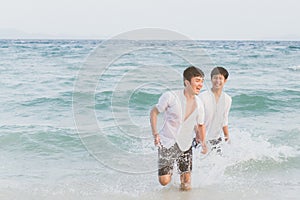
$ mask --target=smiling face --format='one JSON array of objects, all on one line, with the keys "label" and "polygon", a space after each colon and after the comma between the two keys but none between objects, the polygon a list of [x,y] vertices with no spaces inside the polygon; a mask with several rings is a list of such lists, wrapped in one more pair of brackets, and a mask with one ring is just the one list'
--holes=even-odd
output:
[{"label": "smiling face", "polygon": [[204,74],[202,70],[194,66],[190,66],[184,70],[183,76],[184,80],[185,91],[189,93],[188,94],[192,95],[196,95],[199,94],[201,87],[202,89],[204,78]]},{"label": "smiling face", "polygon": [[225,77],[221,74],[216,74],[212,76],[211,80],[212,84],[212,88],[214,89],[218,89],[218,90],[223,88],[225,83],[226,83],[227,78],[226,80]]},{"label": "smiling face", "polygon": [[203,86],[204,79],[200,76],[196,76],[191,78],[191,81],[185,80],[185,84],[188,89],[191,94],[197,95],[199,94],[201,89]]},{"label": "smiling face", "polygon": [[229,75],[228,71],[223,67],[216,67],[211,71],[211,75],[212,89],[215,90],[222,90],[223,87],[226,82]]}]

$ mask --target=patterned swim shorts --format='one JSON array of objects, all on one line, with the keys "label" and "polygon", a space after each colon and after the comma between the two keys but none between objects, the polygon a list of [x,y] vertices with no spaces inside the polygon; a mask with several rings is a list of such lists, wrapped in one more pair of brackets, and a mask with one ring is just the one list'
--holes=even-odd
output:
[{"label": "patterned swim shorts", "polygon": [[174,162],[176,161],[178,170],[179,173],[190,172],[192,171],[192,147],[188,150],[184,152],[180,150],[176,142],[173,146],[168,149],[162,146],[159,148],[158,153],[158,175],[160,176],[169,174],[172,175],[173,173]]},{"label": "patterned swim shorts", "polygon": [[221,155],[222,154],[222,150],[220,145],[222,141],[222,140],[221,136],[220,138],[211,140],[209,140],[210,146],[211,144],[211,148],[212,152],[214,150],[216,150],[217,154]]}]

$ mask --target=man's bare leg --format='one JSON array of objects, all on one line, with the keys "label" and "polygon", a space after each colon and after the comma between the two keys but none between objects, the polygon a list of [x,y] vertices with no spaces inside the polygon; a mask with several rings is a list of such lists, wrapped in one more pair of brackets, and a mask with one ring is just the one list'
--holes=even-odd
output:
[{"label": "man's bare leg", "polygon": [[181,184],[181,188],[179,188],[183,191],[187,191],[191,190],[191,173],[189,172],[185,172],[186,173],[182,173],[180,176]]}]

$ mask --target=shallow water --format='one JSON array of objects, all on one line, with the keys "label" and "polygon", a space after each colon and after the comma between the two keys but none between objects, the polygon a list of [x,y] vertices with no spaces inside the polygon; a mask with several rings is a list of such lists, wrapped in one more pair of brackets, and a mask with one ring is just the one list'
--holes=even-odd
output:
[{"label": "shallow water", "polygon": [[[203,198],[213,199],[298,199],[300,186],[300,158],[299,153],[300,131],[300,47],[300,42],[262,41],[182,41],[178,42],[162,41],[134,42],[112,45],[106,56],[122,50],[128,46],[137,46],[138,50],[123,54],[111,63],[102,74],[92,74],[92,78],[96,77],[97,83],[89,82],[94,87],[92,96],[84,90],[77,93],[76,82],[91,54],[102,41],[66,40],[0,40],[0,66],[1,72],[0,97],[0,143],[1,147],[0,184],[0,199],[54,199],[61,198],[80,199],[84,198],[97,199],[187,199]],[[205,59],[195,59],[206,73],[206,90],[210,87],[208,73],[213,65],[221,65],[226,67],[230,74],[225,90],[233,99],[230,115],[230,124],[231,144],[223,146],[223,158],[212,153],[204,156],[195,151],[192,182],[193,188],[191,192],[178,192],[179,178],[175,172],[171,185],[163,187],[158,184],[156,172],[156,150],[152,143],[149,124],[149,111],[156,102],[161,93],[169,89],[182,88],[181,73],[189,63],[181,57],[162,48],[170,45],[183,51],[187,51],[190,56],[197,58],[197,53],[205,51]],[[93,129],[84,129],[85,124],[88,127],[96,121],[98,132]],[[74,107],[83,117],[79,122],[74,113]],[[85,104],[91,96],[94,104]],[[85,134],[80,130],[93,130]]]}]

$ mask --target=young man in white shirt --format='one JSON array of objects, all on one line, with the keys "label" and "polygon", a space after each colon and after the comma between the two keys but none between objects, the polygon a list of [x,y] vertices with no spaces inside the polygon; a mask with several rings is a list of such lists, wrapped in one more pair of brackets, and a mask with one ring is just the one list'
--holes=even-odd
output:
[{"label": "young man in white shirt", "polygon": [[219,145],[222,140],[222,133],[223,131],[225,141],[229,141],[228,121],[229,111],[231,106],[232,100],[230,96],[223,91],[223,88],[226,82],[229,75],[228,71],[222,67],[215,67],[211,72],[211,79],[212,87],[211,89],[200,94],[199,96],[203,104],[205,113],[205,118],[204,123],[205,121],[206,134],[207,132],[206,138],[212,146],[212,150],[216,149],[217,153],[221,154],[221,149]]},{"label": "young man in white shirt", "polygon": [[[182,90],[165,92],[160,98],[156,106],[151,110],[150,117],[152,132],[154,139],[154,144],[159,147],[158,152],[158,175],[160,184],[166,186],[171,180],[174,163],[177,162],[177,167],[180,173],[181,187],[182,190],[191,190],[192,151],[192,147],[191,145],[195,134],[194,127],[197,126],[196,137],[197,142],[201,142],[203,145],[203,149],[202,153],[206,153],[205,139],[204,112],[203,106],[198,96],[199,92],[203,85],[204,73],[198,68],[192,66],[185,69],[183,74],[184,80],[184,89]],[[160,132],[158,134],[157,125],[157,117],[160,112],[164,112],[164,123]]]}]

